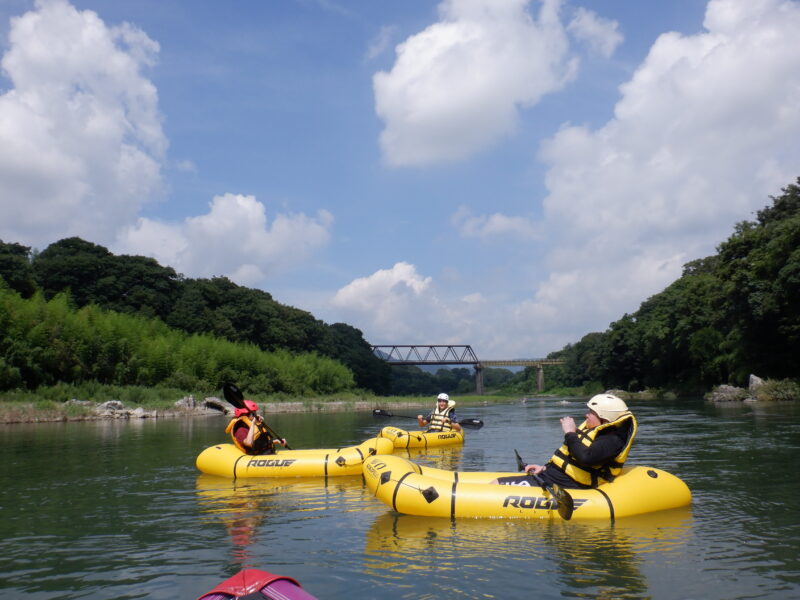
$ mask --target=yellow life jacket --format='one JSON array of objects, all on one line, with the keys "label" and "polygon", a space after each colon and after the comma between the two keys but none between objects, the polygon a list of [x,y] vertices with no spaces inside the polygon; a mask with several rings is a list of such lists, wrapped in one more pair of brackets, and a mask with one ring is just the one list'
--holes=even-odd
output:
[{"label": "yellow life jacket", "polygon": [[577,462],[570,454],[566,443],[556,450],[550,462],[580,484],[596,487],[601,483],[610,482],[620,473],[623,465],[629,453],[638,428],[637,422],[633,414],[629,412],[625,412],[612,422],[604,423],[591,429],[587,429],[585,420],[576,432],[583,446],[590,446],[598,434],[606,428],[624,426],[627,421],[629,429],[626,445],[611,461],[604,464],[590,465],[583,465]]},{"label": "yellow life jacket", "polygon": [[260,423],[257,426],[254,435],[253,444],[252,448],[246,448],[234,435],[235,426],[240,422],[244,424],[249,429],[252,421],[248,415],[241,415],[243,416],[233,418],[226,427],[225,432],[231,435],[234,444],[243,452],[247,454],[254,455],[274,453],[273,439],[266,427]]},{"label": "yellow life jacket", "polygon": [[448,415],[454,409],[456,402],[450,399],[446,408],[440,412],[437,404],[432,413],[429,422],[428,432],[448,431],[452,429],[451,421]]}]

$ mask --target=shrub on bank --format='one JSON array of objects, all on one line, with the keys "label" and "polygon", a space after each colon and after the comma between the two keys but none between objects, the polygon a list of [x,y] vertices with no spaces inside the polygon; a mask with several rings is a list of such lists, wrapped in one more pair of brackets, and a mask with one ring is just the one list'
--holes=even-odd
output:
[{"label": "shrub on bank", "polygon": [[791,380],[785,379],[783,380],[767,380],[755,390],[755,398],[759,401],[796,401],[800,400],[800,384]]}]

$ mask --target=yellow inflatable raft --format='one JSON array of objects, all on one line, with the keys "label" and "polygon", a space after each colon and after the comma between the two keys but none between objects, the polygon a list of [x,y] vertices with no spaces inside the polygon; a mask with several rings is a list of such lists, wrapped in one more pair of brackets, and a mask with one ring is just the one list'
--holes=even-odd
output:
[{"label": "yellow inflatable raft", "polygon": [[408,431],[392,426],[388,426],[381,429],[378,437],[388,439],[392,441],[395,448],[425,448],[459,444],[463,444],[464,440],[463,430],[460,432],[454,430],[441,432]]},{"label": "yellow inflatable raft", "polygon": [[197,468],[204,473],[218,476],[239,478],[248,477],[302,477],[354,475],[360,473],[364,459],[370,456],[388,454],[394,451],[393,443],[388,439],[376,437],[367,440],[359,445],[337,449],[281,450],[272,455],[247,455],[232,444],[221,444],[205,449],[196,459]]},{"label": "yellow inflatable raft", "polygon": [[[375,496],[397,512],[405,514],[455,518],[459,517],[546,518],[560,518],[550,494],[539,487],[499,485],[488,483],[498,477],[520,474],[496,472],[456,472],[421,466],[398,456],[374,456],[364,461],[363,472],[367,486]],[[685,506],[691,502],[691,494],[685,483],[678,478],[664,471],[644,466],[626,467],[613,483],[604,484],[595,489],[568,489],[574,501],[573,519],[612,519]]]}]

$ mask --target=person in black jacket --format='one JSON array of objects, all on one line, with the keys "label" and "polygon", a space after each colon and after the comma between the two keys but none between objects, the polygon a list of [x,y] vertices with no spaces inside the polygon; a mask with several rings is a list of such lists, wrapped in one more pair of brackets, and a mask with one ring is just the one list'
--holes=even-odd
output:
[{"label": "person in black jacket", "polygon": [[[627,457],[637,430],[637,421],[623,400],[611,394],[600,394],[591,398],[587,404],[589,408],[585,422],[578,428],[573,419],[567,416],[560,419],[565,441],[545,465],[531,464],[525,466],[525,472],[537,475],[546,483],[555,484],[565,488],[593,488],[603,483],[612,481],[619,473]],[[526,475],[500,477],[493,482],[506,485],[537,485]]]}]

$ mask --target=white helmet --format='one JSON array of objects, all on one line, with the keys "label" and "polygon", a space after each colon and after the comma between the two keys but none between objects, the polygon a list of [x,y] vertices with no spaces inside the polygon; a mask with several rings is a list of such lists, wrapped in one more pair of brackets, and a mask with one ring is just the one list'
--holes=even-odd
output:
[{"label": "white helmet", "polygon": [[593,396],[587,403],[587,406],[601,418],[610,422],[615,420],[622,414],[628,411],[628,408],[624,401],[615,395],[605,393]]},{"label": "white helmet", "polygon": [[449,395],[445,393],[440,393],[437,397],[437,401],[442,400],[450,402],[449,401]]}]

